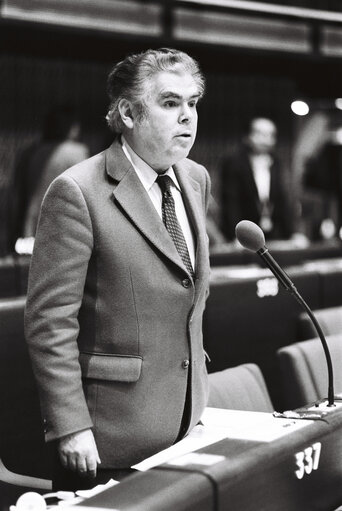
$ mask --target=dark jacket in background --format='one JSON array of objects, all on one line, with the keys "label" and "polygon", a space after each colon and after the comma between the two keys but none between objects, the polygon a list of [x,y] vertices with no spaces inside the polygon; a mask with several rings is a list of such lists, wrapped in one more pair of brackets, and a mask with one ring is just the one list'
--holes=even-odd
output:
[{"label": "dark jacket in background", "polygon": [[[241,220],[249,220],[259,224],[261,216],[261,204],[249,159],[247,147],[242,147],[239,151],[231,156],[224,157],[221,167],[221,195],[222,201],[221,206],[222,230],[227,239],[231,240],[235,238],[235,226]],[[275,239],[286,239],[290,237],[294,229],[294,204],[291,204],[291,199],[288,186],[283,171],[278,160],[275,156],[271,168],[270,201],[271,218],[273,223],[273,228],[270,232],[267,237]]]}]

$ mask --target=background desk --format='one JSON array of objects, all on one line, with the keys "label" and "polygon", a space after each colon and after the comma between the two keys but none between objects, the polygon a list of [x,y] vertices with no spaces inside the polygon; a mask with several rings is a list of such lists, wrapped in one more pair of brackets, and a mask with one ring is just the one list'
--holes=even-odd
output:
[{"label": "background desk", "polygon": [[304,271],[315,271],[319,273],[320,277],[320,303],[322,308],[337,306],[342,304],[342,258],[325,259],[307,262],[303,265]]},{"label": "background desk", "polygon": [[[210,292],[204,315],[203,328],[205,348],[212,360],[207,366],[210,373],[247,362],[254,362],[262,369],[274,406],[278,409],[282,409],[280,390],[275,354],[277,349],[296,341],[297,337],[298,318],[301,308],[291,295],[282,288],[268,270],[256,269],[250,269],[250,277],[247,268],[241,271],[221,267],[212,269]],[[304,271],[302,267],[289,270],[289,275],[294,281],[298,290],[309,303],[312,308],[318,308],[320,304],[320,278],[319,273],[313,270]]]},{"label": "background desk", "polygon": [[[266,244],[276,260],[283,266],[290,266],[299,264],[306,261],[311,260],[330,258],[342,258],[342,242],[338,240],[319,242],[312,243],[307,247],[303,248],[299,248],[289,241],[271,241]],[[244,249],[237,243],[227,243],[211,247],[210,252],[210,256],[211,266],[247,265],[259,262],[262,267],[262,262],[256,254],[248,250]]]},{"label": "background desk", "polygon": [[13,258],[10,256],[6,257],[0,258],[0,298],[9,297],[15,296],[19,294],[17,287],[16,269]]},{"label": "background desk", "polygon": [[9,255],[5,257],[0,258],[0,298],[7,298],[17,296],[25,295],[27,291],[28,271],[29,273],[30,256]]}]

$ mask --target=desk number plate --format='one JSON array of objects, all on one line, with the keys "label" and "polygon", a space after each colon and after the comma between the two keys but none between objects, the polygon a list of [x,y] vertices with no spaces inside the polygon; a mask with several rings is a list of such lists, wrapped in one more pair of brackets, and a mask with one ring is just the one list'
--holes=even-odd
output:
[{"label": "desk number plate", "polygon": [[318,469],[321,450],[321,442],[317,442],[312,445],[301,451],[295,454],[295,460],[297,469],[295,470],[295,474],[298,479],[302,479],[306,475],[311,475],[312,471]]}]

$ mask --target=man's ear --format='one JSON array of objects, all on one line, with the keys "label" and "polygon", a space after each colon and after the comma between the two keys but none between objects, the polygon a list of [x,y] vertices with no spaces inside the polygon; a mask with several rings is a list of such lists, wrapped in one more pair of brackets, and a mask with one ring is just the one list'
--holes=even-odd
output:
[{"label": "man's ear", "polygon": [[118,105],[118,108],[122,121],[127,128],[132,129],[134,125],[133,115],[132,110],[132,105],[129,101],[125,99],[121,99]]}]

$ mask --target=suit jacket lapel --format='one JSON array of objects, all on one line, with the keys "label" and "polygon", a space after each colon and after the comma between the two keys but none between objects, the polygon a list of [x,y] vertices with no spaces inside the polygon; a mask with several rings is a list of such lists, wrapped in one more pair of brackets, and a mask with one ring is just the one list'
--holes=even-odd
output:
[{"label": "suit jacket lapel", "polygon": [[106,171],[117,183],[113,191],[114,198],[120,205],[135,226],[153,245],[169,259],[184,270],[184,265],[171,238],[167,232],[165,227],[154,207],[136,173],[124,153],[119,141],[115,141],[112,145],[106,152]]},{"label": "suit jacket lapel", "polygon": [[274,158],[270,168],[271,177],[270,180],[270,194],[269,196],[270,204],[274,204],[276,195],[277,183],[278,185],[280,177],[279,174],[279,170],[276,161],[275,162]]},{"label": "suit jacket lapel", "polygon": [[246,190],[250,190],[255,202],[258,203],[260,199],[259,200],[259,195],[256,184],[251,164],[248,154],[248,153],[244,154],[243,155],[243,160],[244,174],[246,182]]},{"label": "suit jacket lapel", "polygon": [[182,163],[174,165],[173,168],[181,186],[183,198],[188,215],[195,234],[196,246],[196,266],[195,271],[197,279],[201,279],[205,270],[205,262],[207,259],[207,239],[205,223],[205,218],[203,210],[203,204],[201,191],[199,183],[192,178],[187,167],[186,161],[182,162]]}]

